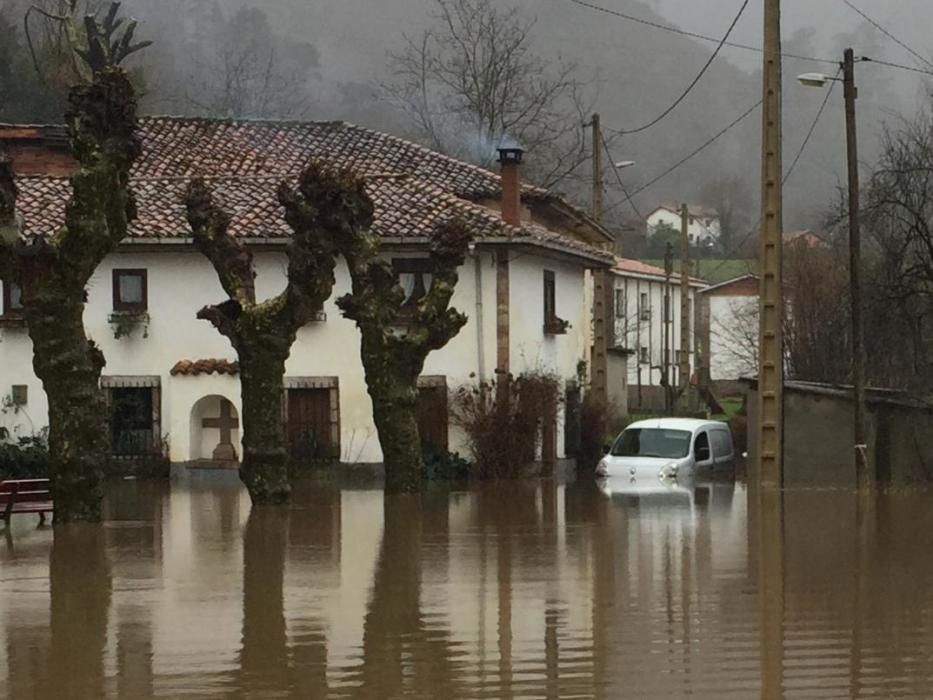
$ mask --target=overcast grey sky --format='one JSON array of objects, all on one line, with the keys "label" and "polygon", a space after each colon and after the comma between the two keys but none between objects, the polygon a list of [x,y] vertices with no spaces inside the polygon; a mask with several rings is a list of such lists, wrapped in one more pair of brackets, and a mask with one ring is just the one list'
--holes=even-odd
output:
[{"label": "overcast grey sky", "polygon": [[[712,52],[714,44],[684,38],[575,5],[569,0],[509,0],[538,21],[535,32],[537,50],[551,58],[571,60],[600,88],[595,105],[607,126],[624,129],[646,122],[672,102]],[[252,3],[269,13],[279,30],[314,45],[320,55],[322,76],[370,85],[391,78],[386,53],[401,46],[403,32],[415,37],[428,26],[436,6],[428,0],[224,0],[227,8]],[[651,179],[749,108],[760,95],[760,54],[727,47],[687,100],[657,127],[621,141],[619,157],[639,160],[639,166],[624,174],[632,187]],[[839,0],[782,0],[785,49],[837,60],[847,45],[858,53],[914,66],[917,60]],[[788,206],[794,226],[816,225],[820,212],[833,202],[844,168],[844,135],[840,91],[836,91],[788,187]],[[860,131],[863,161],[870,163],[877,154],[878,137],[885,124],[929,105],[930,76],[866,64],[858,66]],[[726,171],[745,178],[756,191],[758,120],[751,117],[708,150],[637,198],[644,209],[666,199],[695,196],[706,180]],[[588,0],[594,4],[717,37],[723,34],[743,0]],[[849,0],[917,51],[933,57],[933,0]],[[800,87],[793,77],[806,71],[833,71],[832,67],[788,59],[785,63],[785,154],[790,162],[805,136],[826,92]],[[762,30],[762,0],[751,0],[732,39],[760,47]],[[368,102],[353,114],[330,111],[326,98],[315,115],[319,118],[348,118],[382,129],[386,105]]]}]

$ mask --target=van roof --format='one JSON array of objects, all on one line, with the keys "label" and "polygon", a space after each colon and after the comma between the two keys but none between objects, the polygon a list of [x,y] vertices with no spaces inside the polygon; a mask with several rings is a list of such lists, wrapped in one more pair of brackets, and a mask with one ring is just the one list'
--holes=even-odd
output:
[{"label": "van roof", "polygon": [[629,425],[628,428],[647,428],[664,429],[683,430],[694,432],[702,428],[712,428],[712,427],[728,429],[728,425],[721,421],[714,421],[699,419],[675,418],[653,418],[635,422]]}]

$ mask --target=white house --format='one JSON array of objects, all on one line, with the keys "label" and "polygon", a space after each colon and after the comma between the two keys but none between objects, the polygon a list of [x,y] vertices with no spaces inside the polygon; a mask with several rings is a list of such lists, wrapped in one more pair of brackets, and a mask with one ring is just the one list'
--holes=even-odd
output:
[{"label": "white house", "polygon": [[703,314],[708,320],[708,328],[704,329],[704,335],[708,335],[709,359],[709,377],[714,382],[734,382],[744,376],[757,375],[759,280],[757,275],[749,273],[706,288],[700,292],[701,305],[706,309]]},{"label": "white house", "polygon": [[[701,246],[712,246],[720,241],[721,231],[720,215],[716,210],[705,207],[693,205],[688,205],[688,236],[692,245]],[[681,208],[673,205],[662,205],[653,210],[646,218],[648,236],[653,236],[659,227],[668,226],[679,232],[682,224]]]},{"label": "white house", "polygon": [[[218,199],[233,216],[231,231],[249,243],[255,255],[258,297],[276,295],[286,285],[283,246],[290,233],[274,194],[282,178],[294,178],[312,158],[351,168],[364,178],[377,210],[373,230],[398,266],[402,287],[414,289],[417,276],[431,281],[413,260],[426,258],[429,233],[450,214],[465,218],[478,234],[461,274],[452,305],[469,315],[469,323],[446,348],[429,355],[422,380],[422,430],[427,441],[463,452],[463,438],[449,421],[448,394],[461,385],[492,379],[496,372],[552,371],[571,384],[590,350],[585,339],[590,319],[583,294],[587,270],[609,267],[613,258],[599,248],[612,238],[607,231],[555,193],[520,185],[517,162],[503,165],[503,177],[395,137],[343,123],[279,123],[153,117],[141,119],[143,154],[132,172],[139,213],[125,242],[103,262],[90,281],[84,322],[88,333],[100,346],[108,360],[101,379],[113,406],[114,453],[120,457],[165,452],[173,463],[212,463],[219,445],[229,442],[239,455],[240,391],[235,354],[226,339],[195,314],[202,306],[225,299],[213,267],[193,248],[182,202],[186,180],[198,174],[208,178]],[[354,324],[341,316],[333,300],[351,289],[347,269],[339,262],[333,294],[317,320],[300,331],[287,366],[284,417],[292,449],[352,464],[382,461],[359,355],[360,336]],[[61,223],[69,187],[65,176],[73,165],[56,128],[0,127],[0,146],[12,151],[20,192],[18,210],[30,235],[50,234]],[[41,430],[47,423],[46,396],[32,370],[32,350],[14,285],[4,284],[0,322],[0,397],[7,397],[0,423],[20,434]],[[541,445],[542,457],[565,457],[562,416],[556,416],[553,443]]]},{"label": "white house", "polygon": [[696,369],[695,302],[697,293],[707,285],[703,280],[691,277],[689,281],[688,312],[691,326],[683,330],[681,320],[681,291],[679,274],[674,273],[669,282],[670,314],[665,312],[665,294],[666,278],[664,270],[636,260],[617,258],[613,269],[614,285],[614,348],[628,350],[627,370],[625,376],[628,386],[628,405],[631,410],[649,409],[656,410],[664,406],[662,383],[665,359],[669,360],[671,382],[676,385],[680,381],[679,370],[682,332],[689,334],[691,375]]}]

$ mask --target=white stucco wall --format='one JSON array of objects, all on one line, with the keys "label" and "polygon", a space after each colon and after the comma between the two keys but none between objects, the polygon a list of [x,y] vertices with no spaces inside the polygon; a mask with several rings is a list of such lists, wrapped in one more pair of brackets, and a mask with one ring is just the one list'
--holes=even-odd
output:
[{"label": "white stucco wall", "polygon": [[[664,281],[645,276],[631,275],[615,272],[615,288],[624,292],[625,306],[623,315],[615,314],[615,332],[616,346],[632,350],[633,354],[628,361],[628,380],[630,385],[660,386],[661,372],[658,368],[663,362],[664,336]],[[672,377],[677,377],[677,361],[676,352],[680,349],[681,331],[681,294],[679,277],[674,276],[671,285],[671,294],[673,350],[670,356],[672,367]],[[690,361],[691,373],[695,368],[695,349],[696,345],[695,322],[696,287],[691,285],[689,297],[690,329]],[[643,320],[640,310],[642,294],[647,295],[649,318]],[[647,349],[648,362],[643,362],[642,347]]]},{"label": "white stucco wall", "polygon": [[[169,372],[177,361],[212,358],[237,359],[228,342],[208,322],[196,320],[196,312],[206,304],[223,301],[224,295],[210,263],[191,248],[167,250],[165,245],[156,250],[133,250],[109,256],[91,278],[84,322],[89,335],[101,346],[107,360],[103,375],[159,376],[162,385],[162,432],[168,435],[172,462],[185,462],[204,452],[205,437],[192,428],[192,409],[203,396],[223,396],[231,401],[240,415],[239,378],[227,376],[172,377]],[[516,256],[511,265],[512,370],[551,369],[565,379],[575,376],[577,362],[584,357],[583,334],[587,318],[583,301],[584,267],[527,255]],[[287,377],[339,377],[342,462],[377,462],[382,461],[359,355],[360,341],[356,325],[341,316],[333,300],[351,290],[346,266],[342,262],[337,269],[334,293],[324,307],[327,320],[310,324],[300,331],[286,367]],[[493,254],[482,252],[466,260],[452,304],[470,318],[466,327],[444,348],[429,355],[423,374],[446,376],[449,389],[492,376],[496,365],[496,269]],[[37,432],[47,425],[47,399],[32,369],[32,345],[24,328],[1,328],[0,333],[0,398],[8,395],[15,383],[29,386],[29,403],[21,412],[0,414],[0,424],[22,435]],[[115,340],[108,318],[112,311],[112,269],[148,269],[149,323],[147,338],[138,331],[128,338]],[[257,296],[266,299],[285,288],[285,257],[277,252],[256,252]],[[544,337],[542,272],[546,267],[556,272],[558,314],[573,324],[566,336]],[[456,429],[451,431],[451,450],[465,449]],[[481,307],[477,307],[476,262],[480,268]],[[233,441],[241,455],[238,433]]]},{"label": "white stucco wall", "polygon": [[751,376],[757,373],[756,357],[758,341],[758,298],[751,296],[711,296],[710,301],[710,375],[712,380],[736,380],[743,376]]}]

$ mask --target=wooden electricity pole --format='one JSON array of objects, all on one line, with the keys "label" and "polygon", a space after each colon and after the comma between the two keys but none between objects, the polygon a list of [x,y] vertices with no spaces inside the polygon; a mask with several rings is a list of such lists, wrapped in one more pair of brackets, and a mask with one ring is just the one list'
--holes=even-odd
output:
[{"label": "wooden electricity pole", "polygon": [[851,312],[852,368],[854,395],[854,446],[857,483],[860,489],[873,487],[873,479],[868,465],[865,423],[867,414],[865,384],[865,351],[862,324],[860,273],[860,262],[859,181],[856,112],[857,89],[855,85],[855,60],[852,48],[844,51],[843,75],[846,122],[848,182],[849,245],[850,302]]},{"label": "wooden electricity pole", "polygon": [[680,334],[679,389],[682,395],[686,397],[690,388],[690,354],[691,324],[689,314],[689,276],[690,272],[689,249],[689,232],[688,228],[689,212],[687,204],[681,204],[681,229],[680,246],[681,250],[680,273]]},{"label": "wooden electricity pole", "polygon": [[[594,312],[594,321],[593,346],[591,360],[591,389],[596,402],[604,406],[608,405],[608,349],[615,329],[610,327],[612,320],[611,306],[612,292],[612,274],[603,268],[593,270]],[[602,156],[603,146],[599,114],[594,114],[591,121],[592,135],[593,188],[592,197],[592,216],[597,223],[601,222],[602,212],[603,178]]]},{"label": "wooden electricity pole", "polygon": [[782,86],[780,0],[764,0],[762,171],[762,222],[760,251],[759,360],[757,412],[757,468],[761,486],[768,488],[780,488],[783,482],[783,323],[782,198]]},{"label": "wooden electricity pole", "polygon": [[672,338],[671,329],[671,279],[673,272],[673,247],[669,240],[665,250],[664,267],[665,272],[664,295],[663,324],[662,384],[665,396],[665,415],[673,415],[673,388],[671,378],[671,342]]},{"label": "wooden electricity pole", "polygon": [[601,221],[603,205],[603,178],[602,155],[603,150],[600,115],[594,114],[590,125],[592,129],[592,154],[593,176],[592,199],[592,216],[597,222]]}]

